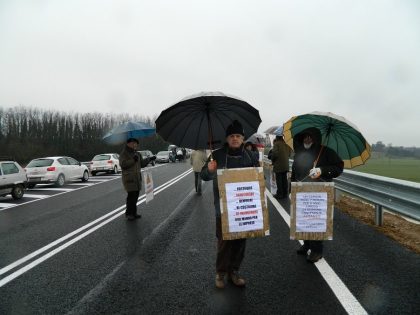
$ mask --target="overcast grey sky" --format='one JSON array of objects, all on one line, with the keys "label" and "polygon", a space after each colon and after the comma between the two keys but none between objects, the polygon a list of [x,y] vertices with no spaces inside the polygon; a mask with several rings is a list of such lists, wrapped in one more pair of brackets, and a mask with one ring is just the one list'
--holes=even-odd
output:
[{"label": "overcast grey sky", "polygon": [[313,111],[329,111],[345,117],[358,126],[370,144],[380,140],[387,144],[410,146],[420,146],[420,0],[394,0],[256,1],[152,0],[148,1],[64,0],[30,0],[24,1],[0,0],[0,107],[21,105],[78,112],[130,112],[152,116],[186,96],[203,91],[220,91],[240,97],[259,109],[262,120],[260,131],[282,123],[292,116]]}]

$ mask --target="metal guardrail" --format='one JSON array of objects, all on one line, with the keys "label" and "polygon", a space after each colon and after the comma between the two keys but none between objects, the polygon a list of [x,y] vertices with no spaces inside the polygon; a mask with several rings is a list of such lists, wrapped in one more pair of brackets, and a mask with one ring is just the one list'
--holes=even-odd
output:
[{"label": "metal guardrail", "polygon": [[[334,179],[335,187],[338,190],[349,194],[355,196],[375,205],[375,225],[383,225],[383,210],[385,209],[391,212],[399,214],[420,221],[420,184],[418,183],[381,176],[347,170],[345,170],[340,176]],[[272,162],[265,158],[263,162],[270,163]],[[290,165],[292,164],[292,160],[290,160]]]},{"label": "metal guardrail", "polygon": [[391,212],[397,213],[411,218],[420,221],[420,184],[418,183],[369,174],[347,170],[341,175],[334,180],[337,189],[363,199],[375,205],[376,212],[375,217],[375,224],[382,225],[383,221],[383,207]]}]

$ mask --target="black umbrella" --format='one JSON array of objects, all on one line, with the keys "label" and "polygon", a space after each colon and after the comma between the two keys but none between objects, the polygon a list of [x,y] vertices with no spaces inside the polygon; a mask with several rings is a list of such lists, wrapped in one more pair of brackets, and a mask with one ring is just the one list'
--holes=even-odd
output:
[{"label": "black umbrella", "polygon": [[225,141],[225,130],[234,120],[238,120],[244,128],[245,138],[247,138],[256,132],[261,122],[258,110],[253,107],[246,102],[235,97],[218,92],[204,92],[187,97],[163,111],[161,113],[156,121],[156,131],[164,140],[182,147],[193,149],[213,149],[221,146]]}]

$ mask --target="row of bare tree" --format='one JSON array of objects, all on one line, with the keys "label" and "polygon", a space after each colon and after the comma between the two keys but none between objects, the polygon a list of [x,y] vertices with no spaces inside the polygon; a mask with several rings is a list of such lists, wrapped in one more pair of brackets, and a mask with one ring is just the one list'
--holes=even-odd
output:
[{"label": "row of bare tree", "polygon": [[[144,122],[154,126],[154,119],[145,116],[124,114],[78,113],[70,113],[19,106],[11,108],[0,108],[0,156],[9,156],[24,165],[32,159],[40,157],[62,155],[71,156],[81,161],[90,161],[95,154],[110,152],[120,153],[122,146],[111,146],[104,143],[101,138],[116,125],[128,121]],[[155,153],[160,150],[167,150],[168,144],[157,135],[141,139],[140,149],[148,149]]]}]

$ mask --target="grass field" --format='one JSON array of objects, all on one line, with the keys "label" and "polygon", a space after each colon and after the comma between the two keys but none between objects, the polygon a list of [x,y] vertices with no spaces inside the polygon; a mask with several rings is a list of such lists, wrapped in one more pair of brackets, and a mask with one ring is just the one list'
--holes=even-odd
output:
[{"label": "grass field", "polygon": [[390,158],[370,158],[365,165],[354,168],[353,170],[377,175],[389,177],[416,182],[420,182],[420,159],[400,158],[402,159]]}]

